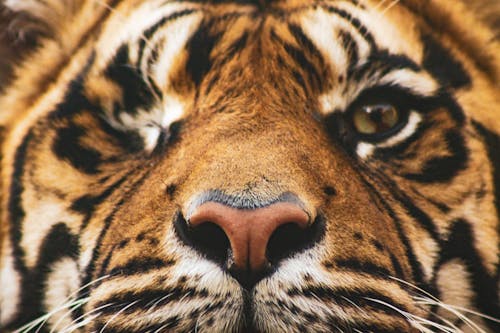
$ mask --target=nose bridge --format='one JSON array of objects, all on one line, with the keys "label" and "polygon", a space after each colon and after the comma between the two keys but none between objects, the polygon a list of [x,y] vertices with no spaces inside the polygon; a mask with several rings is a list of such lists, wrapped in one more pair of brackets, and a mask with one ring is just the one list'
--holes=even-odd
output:
[{"label": "nose bridge", "polygon": [[289,118],[285,123],[278,113],[275,119],[247,115],[238,120],[225,119],[213,124],[209,123],[204,129],[199,130],[205,134],[206,141],[195,142],[194,145],[203,146],[188,149],[196,152],[188,177],[188,181],[198,192],[214,189],[219,189],[230,193],[247,190],[267,196],[275,196],[291,191],[291,187],[299,187],[306,188],[305,179],[310,176],[311,165],[306,165],[313,150],[319,151],[320,147],[312,144],[321,141],[306,133],[307,127],[312,128],[306,121]]}]

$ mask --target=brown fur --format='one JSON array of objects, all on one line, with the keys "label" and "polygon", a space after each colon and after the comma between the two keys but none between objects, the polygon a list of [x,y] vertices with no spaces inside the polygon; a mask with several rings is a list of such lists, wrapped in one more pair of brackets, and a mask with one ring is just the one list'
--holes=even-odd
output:
[{"label": "brown fur", "polygon": [[[97,281],[88,288],[89,301],[82,306],[83,314],[107,305],[100,315],[82,328],[85,333],[106,328],[139,332],[160,329],[172,331],[201,331],[322,332],[337,329],[385,332],[419,332],[423,329],[383,303],[389,303],[418,318],[457,320],[445,311],[415,302],[416,289],[389,276],[436,293],[445,302],[495,316],[488,304],[498,305],[498,296],[477,295],[479,276],[494,287],[499,273],[499,243],[495,157],[488,150],[487,132],[500,134],[500,47],[492,31],[468,13],[468,7],[457,2],[404,0],[370,20],[335,17],[354,35],[357,21],[366,25],[365,39],[372,33],[378,46],[417,65],[420,70],[397,71],[401,82],[427,102],[425,88],[441,99],[419,113],[425,133],[398,150],[386,139],[374,144],[376,153],[363,156],[357,146],[352,148],[349,135],[337,136],[331,126],[333,112],[344,119],[359,91],[366,90],[371,73],[356,82],[333,59],[333,44],[313,34],[315,21],[333,25],[311,1],[280,1],[255,4],[184,3],[182,9],[201,11],[165,24],[147,42],[143,57],[151,57],[146,65],[133,63],[143,35],[132,30],[158,12],[131,19],[127,16],[139,13],[144,1],[109,2],[110,10],[91,1],[74,1],[67,7],[54,0],[42,8],[54,16],[40,15],[39,46],[13,72],[16,77],[0,98],[0,121],[5,130],[2,152],[2,246],[12,250],[18,266],[11,274],[21,282],[47,278],[41,287],[29,282],[19,288],[37,294],[47,309],[59,285],[67,286],[66,297],[78,286]],[[223,264],[215,263],[180,238],[176,223],[189,212],[201,196],[211,191],[264,206],[292,192],[317,226],[324,222],[324,234],[312,247],[278,262],[275,271],[250,290],[244,290]],[[454,86],[425,66],[426,50],[420,35],[431,35],[471,81]],[[181,125],[169,123],[150,150],[146,138],[163,118],[148,118],[150,110],[171,111],[182,110]],[[31,309],[26,295],[21,308],[4,324],[8,331],[43,313]],[[126,82],[115,79],[145,65],[144,79],[162,97],[150,97],[132,74]],[[56,248],[71,267],[58,270],[56,260],[43,267],[48,249]],[[182,40],[183,28],[191,25],[203,38],[196,47]],[[472,248],[457,262],[448,259],[459,241]],[[174,51],[163,47],[173,40],[182,46],[168,64],[160,65]],[[475,323],[494,333],[495,323],[473,316]],[[355,18],[364,8],[344,3]],[[210,66],[193,74],[194,69],[208,59]],[[8,268],[10,253],[4,252],[2,264]],[[313,42],[299,39],[294,26]],[[319,6],[337,6],[337,1],[323,1]],[[368,8],[376,8],[377,1],[363,1]],[[51,316],[47,325],[54,325],[60,317]],[[244,34],[244,46],[234,51]],[[73,267],[80,273],[66,278]],[[9,297],[17,296],[14,282]],[[9,60],[2,73],[11,72]],[[126,110],[131,97],[134,110]],[[172,25],[183,23],[173,34]],[[433,168],[437,163],[449,173]],[[56,241],[49,236],[58,229]],[[143,138],[143,147],[133,140]],[[130,309],[119,313],[125,303]],[[128,118],[118,118],[128,111]]]}]

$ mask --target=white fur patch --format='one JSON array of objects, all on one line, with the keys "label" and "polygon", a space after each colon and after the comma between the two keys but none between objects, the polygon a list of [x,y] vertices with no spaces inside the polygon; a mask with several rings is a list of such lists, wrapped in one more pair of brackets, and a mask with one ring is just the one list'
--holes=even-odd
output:
[{"label": "white fur patch", "polygon": [[14,260],[12,252],[10,240],[6,237],[3,242],[2,248],[0,252],[2,254],[2,258],[0,270],[0,314],[0,326],[6,324],[13,318],[16,313],[19,302],[20,292],[20,276],[14,267]]},{"label": "white fur patch", "polygon": [[[126,112],[119,113],[119,119],[114,119],[114,111],[108,110],[107,120],[114,127],[120,130],[135,130],[143,140],[146,151],[152,151],[156,145],[161,133],[167,130],[170,124],[179,119],[183,114],[185,106],[181,99],[170,87],[170,75],[178,63],[176,62],[189,39],[198,26],[202,17],[201,13],[194,13],[189,15],[177,18],[167,23],[156,32],[146,43],[141,64],[137,64],[143,73],[149,77],[145,78],[146,83],[153,82],[163,92],[163,96],[155,96],[156,100],[151,108],[146,109],[140,108],[136,110],[134,116]],[[99,54],[98,65],[105,67],[116,51],[123,43],[127,43],[131,46],[129,55],[132,62],[138,61],[139,41],[145,41],[142,32],[165,18],[182,10],[190,9],[184,5],[174,4],[163,5],[156,8],[153,2],[144,4],[136,10],[129,17],[117,12],[99,44],[103,44],[103,50],[114,50],[103,55]],[[156,61],[151,67],[150,61],[153,52],[157,52]],[[125,32],[116,36],[116,29]],[[159,48],[154,50],[155,43],[159,43]]]},{"label": "white fur patch", "polygon": [[379,84],[388,85],[398,85],[411,90],[412,91],[417,94],[425,96],[431,96],[435,94],[439,88],[438,84],[429,74],[420,72],[418,73],[408,69],[401,69],[390,72],[379,80]]},{"label": "white fur patch", "polygon": [[53,264],[47,277],[47,283],[45,287],[45,295],[44,302],[47,312],[51,314],[48,320],[52,329],[56,331],[61,328],[67,326],[71,326],[73,322],[71,315],[71,308],[76,305],[75,301],[80,283],[77,264],[72,258],[64,258]]},{"label": "white fur patch", "polygon": [[[22,238],[20,243],[26,254],[25,261],[28,268],[32,268],[36,264],[42,243],[50,230],[56,224],[64,221],[69,228],[72,226],[76,227],[81,222],[81,217],[69,213],[64,203],[59,202],[54,198],[47,197],[42,199],[37,199],[37,205],[26,209],[26,215],[23,223]],[[72,232],[77,233],[76,229]]]}]

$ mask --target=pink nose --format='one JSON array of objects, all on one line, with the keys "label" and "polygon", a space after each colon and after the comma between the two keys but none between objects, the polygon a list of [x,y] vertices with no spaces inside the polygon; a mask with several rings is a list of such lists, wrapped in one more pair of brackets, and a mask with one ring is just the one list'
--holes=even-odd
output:
[{"label": "pink nose", "polygon": [[238,209],[214,202],[207,202],[198,207],[190,217],[189,224],[193,227],[210,222],[220,227],[224,232],[229,240],[233,256],[233,265],[232,269],[254,271],[254,272],[263,270],[268,264],[266,256],[266,249],[269,241],[274,232],[281,226],[287,224],[295,224],[304,230],[310,223],[310,219],[307,213],[301,208],[295,204],[284,202],[272,204],[263,208],[251,209]]}]

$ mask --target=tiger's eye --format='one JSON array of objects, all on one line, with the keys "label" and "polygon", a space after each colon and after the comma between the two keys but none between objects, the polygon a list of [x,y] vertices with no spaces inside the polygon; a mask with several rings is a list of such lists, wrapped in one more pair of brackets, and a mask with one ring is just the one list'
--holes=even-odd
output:
[{"label": "tiger's eye", "polygon": [[390,130],[396,126],[400,119],[399,111],[393,105],[387,104],[377,104],[375,105],[364,105],[359,107],[354,111],[352,119],[355,130],[360,133],[368,135],[384,133]]}]

